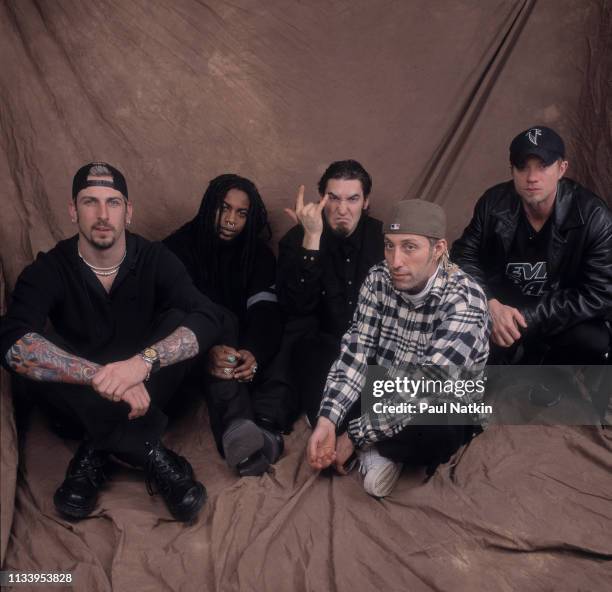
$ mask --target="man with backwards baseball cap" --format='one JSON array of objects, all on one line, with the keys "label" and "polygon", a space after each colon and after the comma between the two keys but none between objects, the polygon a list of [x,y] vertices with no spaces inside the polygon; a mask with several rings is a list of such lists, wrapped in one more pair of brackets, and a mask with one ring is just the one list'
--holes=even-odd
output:
[{"label": "man with backwards baseball cap", "polygon": [[476,205],[472,219],[452,249],[452,259],[481,285],[486,294],[493,323],[491,363],[558,364],[603,364],[610,346],[610,337],[605,318],[612,308],[612,218],[605,202],[576,182],[564,177],[568,167],[563,139],[553,130],[543,125],[524,130],[514,138],[510,146],[511,181],[494,186],[485,192]]},{"label": "man with backwards baseball cap", "polygon": [[307,458],[313,468],[320,469],[333,465],[340,474],[346,474],[345,464],[357,448],[366,492],[379,498],[388,495],[397,481],[404,461],[428,465],[430,469],[447,460],[454,451],[471,437],[474,429],[472,425],[419,425],[417,414],[404,413],[395,417],[366,413],[346,423],[347,413],[358,403],[366,381],[367,364],[371,363],[388,368],[401,368],[407,365],[446,367],[483,367],[487,359],[490,330],[486,299],[482,289],[466,274],[450,263],[447,254],[445,213],[438,205],[422,200],[401,200],[384,222],[385,261],[370,270],[361,288],[353,321],[343,338],[340,355],[329,372],[316,426],[308,443]]},{"label": "man with backwards baseball cap", "polygon": [[[0,329],[0,356],[5,367],[33,381],[27,387],[64,425],[67,419],[85,435],[53,500],[58,511],[69,518],[84,518],[94,510],[110,454],[133,465],[145,467],[148,492],[155,485],[175,519],[188,522],[195,517],[206,499],[205,488],[195,479],[190,463],[160,442],[168,419],[163,411],[186,373],[186,361],[219,341],[226,320],[220,309],[194,287],[182,263],[166,247],[126,231],[133,214],[124,175],[109,164],[97,162],[83,166],[74,176],[70,214],[79,234],[62,241],[47,253],[41,253],[22,273],[14,289],[12,303]],[[248,453],[248,443],[235,438],[240,453]],[[47,318],[53,324],[54,334],[45,330]]]}]

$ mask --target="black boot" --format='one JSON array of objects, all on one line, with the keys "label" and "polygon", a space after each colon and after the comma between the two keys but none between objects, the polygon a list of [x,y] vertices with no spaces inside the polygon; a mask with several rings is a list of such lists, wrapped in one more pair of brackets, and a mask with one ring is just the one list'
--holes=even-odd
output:
[{"label": "black boot", "polygon": [[280,457],[284,450],[284,441],[282,435],[275,431],[271,431],[260,427],[264,443],[261,449],[239,463],[236,468],[241,477],[250,476],[259,476],[266,472],[271,472],[271,465],[275,463]]},{"label": "black boot", "polygon": [[58,511],[65,516],[72,518],[80,519],[89,515],[95,507],[99,490],[106,479],[103,469],[108,459],[108,453],[92,449],[87,443],[83,442],[79,447],[68,467],[65,479],[61,486],[56,491],[54,497],[54,503]]},{"label": "black boot", "polygon": [[148,450],[146,462],[146,479],[147,489],[150,495],[154,495],[153,483],[161,494],[172,516],[178,521],[189,522],[195,518],[206,500],[207,496],[204,486],[199,482],[194,480],[192,467],[185,458],[164,447],[160,441],[153,445],[147,444]]},{"label": "black boot", "polygon": [[222,442],[225,458],[227,463],[230,468],[234,469],[261,450],[264,445],[264,438],[259,427],[249,419],[237,419],[230,424],[225,431],[222,438]]},{"label": "black boot", "polygon": [[280,432],[260,427],[261,430],[264,437],[264,445],[262,449],[263,454],[268,460],[270,464],[275,464],[281,456],[284,450],[284,439]]}]

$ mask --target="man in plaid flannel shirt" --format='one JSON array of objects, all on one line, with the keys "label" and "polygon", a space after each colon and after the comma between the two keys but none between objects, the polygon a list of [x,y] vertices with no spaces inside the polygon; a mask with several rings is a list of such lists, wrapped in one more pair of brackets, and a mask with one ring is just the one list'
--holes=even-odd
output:
[{"label": "man in plaid flannel shirt", "polygon": [[[365,385],[368,364],[398,369],[410,364],[441,369],[450,367],[483,368],[489,353],[490,324],[485,296],[479,285],[463,272],[448,262],[445,213],[438,205],[421,200],[406,200],[399,203],[385,224],[385,261],[371,269],[361,288],[356,311],[351,326],[343,338],[341,353],[329,373],[316,427],[308,443],[308,461],[314,469],[322,469],[332,465],[341,474],[347,474],[347,463],[357,448],[366,492],[381,498],[390,492],[398,478],[404,461],[417,462],[435,468],[471,437],[474,431],[472,425],[422,425],[417,414],[405,413],[398,415],[365,413],[355,418],[355,405],[359,405],[361,392]],[[337,437],[338,428],[346,427],[346,431]]]}]

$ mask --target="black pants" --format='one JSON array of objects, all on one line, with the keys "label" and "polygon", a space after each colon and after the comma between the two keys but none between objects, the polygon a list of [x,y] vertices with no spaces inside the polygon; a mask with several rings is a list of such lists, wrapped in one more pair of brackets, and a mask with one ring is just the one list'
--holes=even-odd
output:
[{"label": "black pants", "polygon": [[132,420],[128,419],[129,405],[123,402],[113,402],[103,398],[88,386],[59,383],[47,383],[28,381],[27,390],[33,400],[46,409],[56,423],[64,427],[68,426],[75,432],[80,429],[83,435],[94,448],[112,452],[134,464],[143,464],[146,442],[153,443],[160,439],[165,430],[168,420],[164,410],[175,393],[187,370],[187,363],[182,362],[162,369],[153,375],[145,385],[151,399],[150,407],[145,415]]},{"label": "black pants", "polygon": [[[211,427],[218,450],[223,456],[222,437],[229,424],[236,419],[250,419],[263,426],[281,431],[288,430],[294,415],[291,411],[293,397],[291,380],[289,375],[287,349],[282,349],[269,364],[258,364],[259,368],[254,380],[249,383],[214,378],[206,372],[207,360],[207,352],[197,358],[196,363],[187,380],[191,389],[204,389],[207,398]],[[237,318],[231,312],[224,309],[226,321],[224,325],[224,333],[219,343],[239,349],[239,326]],[[283,342],[286,347],[288,335]]]},{"label": "black pants", "polygon": [[548,336],[536,333],[532,334],[516,342],[508,348],[492,345],[488,363],[492,364],[559,365],[597,365],[606,363],[605,355],[610,349],[610,331],[604,319],[593,319],[579,323],[564,331],[553,336]]},{"label": "black pants", "polygon": [[[294,345],[292,352],[291,366],[295,381],[300,410],[305,412],[311,425],[314,427],[317,419],[328,374],[333,363],[339,357],[340,351],[341,338],[319,331],[311,331],[298,339]],[[358,400],[350,409],[342,424],[338,428],[338,433],[345,431],[347,422],[361,415],[360,404]]]},{"label": "black pants", "polygon": [[428,474],[433,474],[439,464],[445,463],[462,445],[470,441],[474,434],[480,433],[482,429],[474,424],[466,417],[462,426],[460,419],[454,418],[453,424],[439,425],[422,425],[418,423],[408,425],[398,434],[391,439],[385,440],[377,443],[377,448],[380,454],[395,461],[415,465],[426,465]]},{"label": "black pants", "polygon": [[[94,448],[111,452],[133,464],[143,464],[146,442],[154,443],[162,437],[168,422],[167,409],[179,407],[181,402],[176,400],[185,398],[194,384],[199,397],[205,389],[207,395],[213,432],[220,451],[222,432],[234,418],[252,417],[248,392],[245,386],[233,381],[224,381],[208,377],[205,372],[207,352],[202,352],[197,358],[162,368],[150,377],[145,386],[152,400],[145,416],[132,420],[128,420],[129,406],[123,402],[111,402],[101,397],[90,386],[38,382],[21,379],[16,391],[26,388],[30,398],[47,410],[54,424],[66,427],[74,434],[80,433]],[[158,318],[145,342],[152,344],[168,336],[180,325],[184,313],[171,309]],[[231,315],[226,315],[222,342],[237,333],[237,324]],[[53,342],[69,351],[56,336],[52,336]]]},{"label": "black pants", "polygon": [[340,339],[326,333],[315,331],[302,336],[294,345],[291,360],[291,364],[296,386],[300,410],[304,411],[313,427],[315,425],[323,395],[323,392],[330,367],[340,354]]}]

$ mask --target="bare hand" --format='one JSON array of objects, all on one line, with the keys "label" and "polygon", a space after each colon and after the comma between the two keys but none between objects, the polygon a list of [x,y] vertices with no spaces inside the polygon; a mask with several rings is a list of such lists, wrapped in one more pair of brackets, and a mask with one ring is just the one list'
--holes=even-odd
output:
[{"label": "bare hand", "polygon": [[239,358],[239,363],[234,372],[234,376],[237,380],[247,382],[252,381],[257,370],[257,363],[253,354],[247,350],[242,349],[238,350]]},{"label": "bare hand", "polygon": [[336,460],[336,426],[328,419],[324,417],[319,417],[317,424],[307,444],[307,460],[312,468],[320,470],[328,467]]},{"label": "bare hand", "polygon": [[91,384],[95,391],[103,397],[113,401],[119,401],[127,390],[144,381],[149,373],[150,366],[140,355],[136,355],[124,361],[110,363],[103,366],[94,374]]},{"label": "bare hand", "polygon": [[319,249],[319,243],[323,230],[323,221],[322,212],[328,200],[327,194],[317,203],[309,203],[304,206],[304,193],[305,189],[304,185],[300,185],[296,199],[295,210],[287,208],[284,210],[294,222],[303,226],[304,230],[304,247],[315,250]]},{"label": "bare hand", "polygon": [[521,335],[519,327],[527,328],[527,324],[523,316],[518,309],[503,304],[496,299],[488,300],[489,310],[493,324],[491,340],[497,345],[503,347],[510,347],[516,341],[520,339]]},{"label": "bare hand", "polygon": [[211,348],[208,353],[208,372],[217,378],[225,380],[234,380],[234,371],[238,365],[240,356],[238,350],[226,345],[216,345]]},{"label": "bare hand", "polygon": [[342,475],[346,475],[348,474],[344,467],[344,466],[354,452],[355,447],[346,432],[337,438],[336,451],[336,458],[334,462],[334,467],[337,472]]},{"label": "bare hand", "polygon": [[145,386],[142,382],[127,390],[120,399],[125,402],[130,406],[131,410],[128,415],[128,419],[134,419],[142,416],[146,414],[150,405],[150,396]]}]

